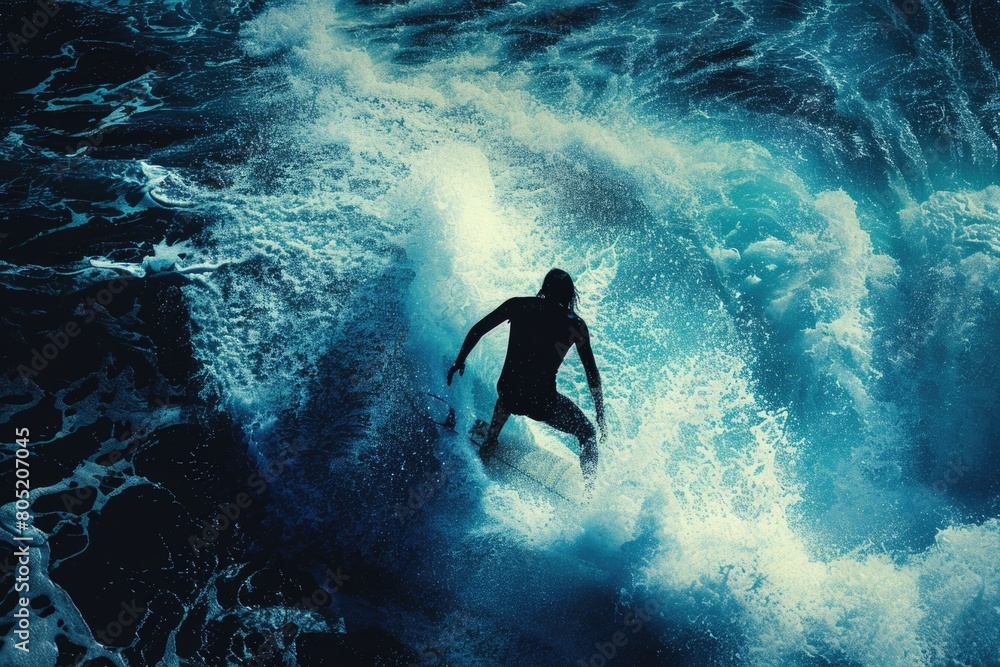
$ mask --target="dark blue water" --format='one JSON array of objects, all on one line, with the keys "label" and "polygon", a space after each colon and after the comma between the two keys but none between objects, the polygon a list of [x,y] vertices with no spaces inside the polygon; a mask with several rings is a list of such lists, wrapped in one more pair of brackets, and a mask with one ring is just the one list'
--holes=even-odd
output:
[{"label": "dark blue water", "polygon": [[[36,430],[39,591],[47,596],[31,661],[4,642],[5,664],[52,664],[78,653],[97,664],[672,665],[1000,665],[1000,528],[998,514],[1000,331],[1000,33],[997,2],[504,3],[181,0],[169,3],[68,3],[32,38],[5,52],[2,281],[8,372],[3,422]],[[468,327],[509,296],[534,293],[552,265],[574,275],[604,381],[610,429],[592,499],[570,504],[525,481],[488,476],[461,434],[491,411],[506,338],[502,329],[485,338],[452,388],[443,379]],[[204,553],[190,549],[190,537],[243,491],[254,502]],[[508,436],[573,463],[573,443],[543,426],[514,418]],[[85,318],[82,336],[34,375],[17,372],[67,321]],[[97,636],[131,595],[142,595],[149,611],[109,642]],[[560,389],[593,414],[582,368],[574,354],[559,376]],[[437,426],[445,406],[426,392],[442,396],[458,411],[458,433]],[[103,306],[85,301],[124,276],[128,287]],[[63,497],[78,487],[96,489],[81,508],[67,509]],[[5,29],[35,9],[26,3],[1,10]],[[247,477],[272,465],[262,494]],[[312,591],[324,591],[315,610],[295,605]],[[124,448],[123,463],[98,462]]]}]

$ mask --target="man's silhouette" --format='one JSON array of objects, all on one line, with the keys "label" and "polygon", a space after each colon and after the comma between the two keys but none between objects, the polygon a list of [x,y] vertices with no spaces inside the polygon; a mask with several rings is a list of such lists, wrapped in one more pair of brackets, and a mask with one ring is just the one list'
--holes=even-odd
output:
[{"label": "man's silhouette", "polygon": [[591,478],[597,468],[598,454],[594,428],[582,410],[556,390],[556,374],[570,348],[575,344],[584,367],[596,410],[602,443],[606,434],[606,426],[600,377],[591,347],[589,334],[585,321],[574,312],[576,293],[572,279],[564,270],[552,269],[545,277],[541,289],[535,297],[515,297],[506,301],[471,328],[454,363],[446,376],[449,386],[456,371],[464,375],[465,360],[482,336],[505,321],[510,321],[510,334],[506,359],[497,386],[498,396],[491,423],[479,452],[485,460],[496,450],[498,435],[511,414],[523,415],[548,424],[561,431],[572,434],[579,439],[581,468],[586,478]]}]

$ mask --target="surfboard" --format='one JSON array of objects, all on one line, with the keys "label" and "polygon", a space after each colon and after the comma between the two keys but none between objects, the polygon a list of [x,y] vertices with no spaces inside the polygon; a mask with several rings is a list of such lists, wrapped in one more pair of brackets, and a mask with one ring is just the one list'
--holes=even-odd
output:
[{"label": "surfboard", "polygon": [[[570,503],[580,502],[583,491],[583,481],[578,458],[567,451],[563,456],[546,448],[531,444],[519,443],[517,438],[505,438],[502,434],[494,453],[483,461],[485,469],[494,479],[515,485],[527,484]],[[483,420],[477,419],[469,432],[469,441],[478,453],[490,425]]]},{"label": "surfboard", "polygon": [[[531,442],[525,443],[516,438],[506,437],[501,433],[495,453],[483,462],[485,469],[491,477],[499,482],[549,496],[570,503],[578,503],[582,497],[584,487],[578,457],[565,448],[555,451]],[[458,420],[455,409],[441,396],[427,391],[427,397],[434,400],[425,401],[424,412],[433,423],[452,432],[457,432]],[[477,454],[488,430],[488,422],[477,418],[468,434],[468,440]]]}]

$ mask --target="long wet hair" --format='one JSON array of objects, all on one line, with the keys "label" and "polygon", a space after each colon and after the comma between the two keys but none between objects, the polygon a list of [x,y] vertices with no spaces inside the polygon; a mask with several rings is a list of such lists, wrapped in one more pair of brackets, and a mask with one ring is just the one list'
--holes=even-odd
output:
[{"label": "long wet hair", "polygon": [[553,268],[546,275],[537,296],[554,302],[573,312],[577,306],[577,293],[571,276],[566,272],[557,268]]}]

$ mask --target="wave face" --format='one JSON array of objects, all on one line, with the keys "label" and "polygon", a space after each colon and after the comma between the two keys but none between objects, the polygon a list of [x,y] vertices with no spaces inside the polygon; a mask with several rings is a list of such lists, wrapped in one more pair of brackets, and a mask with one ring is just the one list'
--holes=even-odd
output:
[{"label": "wave face", "polygon": [[[998,516],[1000,329],[1000,133],[995,6],[988,2],[513,3],[421,0],[407,3],[304,1],[229,6],[176,2],[154,32],[164,50],[199,39],[196,54],[172,56],[171,83],[142,101],[175,138],[142,154],[75,162],[76,178],[106,185],[105,220],[154,210],[200,226],[152,227],[134,252],[90,256],[94,269],[180,277],[198,402],[230,418],[255,459],[282,460],[282,442],[292,435],[303,449],[271,489],[261,529],[279,537],[282,556],[300,563],[339,563],[351,576],[325,613],[330,633],[383,632],[409,663],[461,665],[1000,665],[1000,526]],[[505,345],[504,328],[485,338],[452,388],[443,377],[468,328],[507,297],[534,293],[553,265],[574,275],[604,381],[610,429],[591,501],[571,506],[529,484],[487,476],[462,434],[491,412]],[[542,426],[514,417],[505,435],[569,458],[575,444]],[[560,390],[593,414],[583,371],[574,353],[559,375]],[[443,406],[430,392],[456,407],[458,434],[437,426]],[[186,665],[172,638],[164,660]],[[128,136],[157,136],[150,123]],[[27,150],[8,135],[7,151]]]}]

